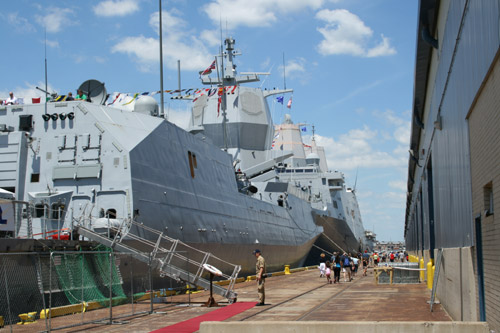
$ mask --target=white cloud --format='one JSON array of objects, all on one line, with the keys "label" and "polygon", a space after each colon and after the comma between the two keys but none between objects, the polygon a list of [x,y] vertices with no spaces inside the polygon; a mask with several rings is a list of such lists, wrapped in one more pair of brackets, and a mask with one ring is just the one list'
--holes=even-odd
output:
[{"label": "white cloud", "polygon": [[211,20],[218,25],[220,20],[227,23],[230,28],[235,28],[239,26],[258,27],[266,27],[270,26],[277,21],[280,16],[289,13],[297,13],[309,8],[314,10],[320,8],[325,1],[321,0],[255,0],[251,1],[245,0],[216,0],[203,7],[203,9]]},{"label": "white cloud", "polygon": [[[407,187],[407,183],[403,180],[393,180],[395,181],[390,181],[389,184],[390,187],[401,191],[406,192]],[[401,193],[398,192],[398,198],[400,198],[401,194]]]},{"label": "white cloud", "polygon": [[116,44],[111,49],[112,53],[123,53],[127,54],[133,58],[139,65],[139,69],[146,72],[152,70],[153,65],[157,66],[159,59],[159,49],[158,40],[153,38],[149,38],[142,36],[136,37],[126,37]]},{"label": "white cloud", "polygon": [[93,8],[95,15],[108,17],[115,16],[125,16],[133,13],[139,10],[138,0],[107,0],[99,3],[95,6]]},{"label": "white cloud", "polygon": [[51,7],[47,9],[48,14],[44,16],[40,15],[35,15],[35,21],[45,28],[48,33],[56,33],[71,25],[75,25],[76,23],[74,19],[74,10],[67,8],[61,8]]},{"label": "white cloud", "polygon": [[391,110],[387,110],[383,112],[375,112],[375,115],[383,119],[390,125],[395,126],[393,134],[393,138],[399,143],[408,147],[410,138],[411,130],[411,123],[406,117],[402,117],[397,115]]},{"label": "white cloud", "polygon": [[407,147],[409,146],[411,131],[410,126],[411,126],[409,121],[408,124],[403,126],[397,127],[394,132],[394,137],[399,143],[403,144]]},{"label": "white cloud", "polygon": [[381,56],[392,55],[396,54],[396,49],[391,46],[390,45],[389,39],[382,34],[381,36],[382,40],[380,44],[373,48],[368,50],[366,56],[369,57],[376,57]]},{"label": "white cloud", "polygon": [[0,18],[2,18],[2,20],[6,19],[9,25],[14,28],[17,32],[24,33],[28,33],[35,32],[35,28],[26,18],[21,16],[16,12],[14,13],[9,13],[5,15],[4,14],[0,14]]},{"label": "white cloud", "polygon": [[43,41],[44,43],[46,42],[47,46],[54,48],[59,48],[59,42],[57,41],[46,40],[47,41]]},{"label": "white cloud", "polygon": [[207,43],[210,46],[217,46],[221,44],[220,36],[220,32],[216,30],[203,30],[200,35],[200,39]]},{"label": "white cloud", "polygon": [[326,22],[326,25],[316,29],[322,34],[324,38],[318,46],[319,53],[323,55],[328,55],[345,54],[363,57],[375,57],[395,54],[396,50],[391,46],[388,39],[382,35],[382,41],[376,46],[372,48],[369,47],[373,33],[372,29],[366,25],[358,16],[345,9],[337,9],[333,10],[323,9],[316,14],[317,19]]},{"label": "white cloud", "polygon": [[[190,31],[186,21],[181,18],[174,15],[175,11],[162,11],[163,21],[163,49],[164,65],[168,68],[173,69],[177,69],[177,60],[181,60],[182,69],[187,70],[201,70],[207,67],[211,62],[212,56],[201,39],[197,37]],[[141,71],[154,71],[158,70],[159,58],[159,42],[157,38],[141,36],[125,37],[111,48],[112,53],[125,53],[132,57],[138,64]],[[150,25],[157,33],[159,30],[159,24],[158,11],[150,16]]]},{"label": "white cloud", "polygon": [[375,168],[398,167],[404,166],[407,161],[406,156],[402,156],[377,149],[376,144],[377,140],[380,140],[378,131],[373,130],[366,126],[361,129],[354,129],[345,134],[341,135],[338,140],[331,138],[318,135],[315,136],[317,144],[325,147],[325,151],[329,168],[337,170],[350,170],[358,168]]},{"label": "white cloud", "polygon": [[[305,63],[306,65],[306,61],[304,58],[298,57],[300,58],[290,60],[286,63],[285,70],[286,77],[288,77],[292,78],[302,74],[306,72]],[[281,71],[283,71],[283,66],[280,66]]]},{"label": "white cloud", "polygon": [[[45,89],[45,83],[41,81],[36,84],[25,83],[25,87],[16,87],[10,91],[14,92],[14,95],[19,98],[23,98],[25,104],[32,104],[32,98],[37,98],[42,97],[42,101],[45,94],[41,91],[35,88],[38,86]],[[8,97],[9,91],[0,91],[0,99],[5,99]],[[56,90],[50,85],[48,85],[48,92],[53,92]]]}]

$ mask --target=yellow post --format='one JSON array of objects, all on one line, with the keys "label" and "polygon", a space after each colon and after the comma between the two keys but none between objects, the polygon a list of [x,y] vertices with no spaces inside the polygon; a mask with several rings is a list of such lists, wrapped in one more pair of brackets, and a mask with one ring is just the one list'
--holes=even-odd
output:
[{"label": "yellow post", "polygon": [[[420,280],[423,281],[425,280],[425,274],[423,270],[421,270],[420,273]],[[421,269],[425,268],[425,266],[423,258],[421,260],[420,258],[420,263],[419,268]]]},{"label": "yellow post", "polygon": [[284,269],[285,275],[287,275],[291,274],[290,269],[290,265],[285,265],[285,271]]},{"label": "yellow post", "polygon": [[427,264],[427,285],[428,289],[432,289],[433,279],[433,270],[432,268],[433,266],[431,261],[430,260]]}]

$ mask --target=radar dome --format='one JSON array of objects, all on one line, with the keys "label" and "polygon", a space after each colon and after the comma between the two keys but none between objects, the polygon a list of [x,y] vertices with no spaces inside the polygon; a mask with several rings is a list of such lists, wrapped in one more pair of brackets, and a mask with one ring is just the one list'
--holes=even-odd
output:
[{"label": "radar dome", "polygon": [[136,112],[149,115],[154,116],[158,115],[158,104],[154,98],[150,96],[142,96],[136,100],[135,103],[134,108],[134,112]]}]

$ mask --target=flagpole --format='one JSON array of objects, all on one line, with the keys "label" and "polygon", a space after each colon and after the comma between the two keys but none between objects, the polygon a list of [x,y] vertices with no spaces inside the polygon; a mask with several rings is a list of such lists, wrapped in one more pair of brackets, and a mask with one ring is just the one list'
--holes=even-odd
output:
[{"label": "flagpole", "polygon": [[286,90],[286,72],[285,59],[285,55],[283,51],[283,70],[284,86],[284,90]]},{"label": "flagpole", "polygon": [[164,98],[163,77],[163,61],[162,40],[162,6],[161,4],[162,0],[159,0],[159,33],[160,53],[160,80],[161,100],[161,114],[164,118],[165,117],[164,108]]},{"label": "flagpole", "polygon": [[46,40],[47,42],[46,35],[46,26],[45,29],[45,43],[44,47],[45,57],[45,114],[47,114],[47,103],[48,85],[48,80],[47,75],[48,77],[47,70],[47,53],[46,44],[47,46]]}]

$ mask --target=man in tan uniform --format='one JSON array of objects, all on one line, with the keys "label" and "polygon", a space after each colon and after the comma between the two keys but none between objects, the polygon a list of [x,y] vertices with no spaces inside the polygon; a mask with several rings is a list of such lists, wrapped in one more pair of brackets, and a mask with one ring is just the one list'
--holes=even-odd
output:
[{"label": "man in tan uniform", "polygon": [[258,286],[258,292],[259,300],[260,302],[256,305],[259,306],[265,305],[265,277],[266,269],[265,260],[263,256],[261,255],[261,251],[257,249],[253,252],[257,259],[256,264],[256,278]]}]

